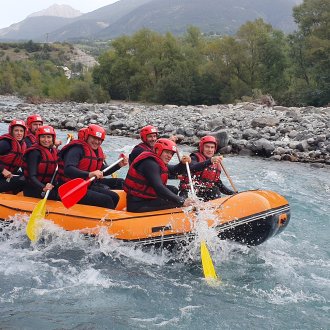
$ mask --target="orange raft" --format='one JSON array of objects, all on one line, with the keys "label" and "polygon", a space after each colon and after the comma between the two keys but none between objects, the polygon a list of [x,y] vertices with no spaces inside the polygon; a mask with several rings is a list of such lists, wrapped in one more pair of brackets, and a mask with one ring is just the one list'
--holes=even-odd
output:
[{"label": "orange raft", "polygon": [[[79,231],[85,234],[96,235],[105,228],[109,234],[120,240],[128,242],[135,242],[140,244],[162,246],[177,243],[194,237],[197,221],[206,221],[209,227],[213,227],[220,238],[232,240],[248,245],[259,245],[271,237],[280,233],[288,224],[290,217],[290,208],[286,199],[275,192],[262,190],[243,191],[237,194],[202,203],[202,208],[196,210],[178,208],[159,211],[140,213],[133,213],[125,211],[126,197],[124,191],[116,191],[121,196],[116,210],[78,204],[67,210],[61,202],[48,200],[46,206],[47,210],[45,219],[50,221],[68,231]],[[0,209],[0,220],[9,221],[11,216],[22,214],[30,215],[39,199],[17,195],[1,194]]]}]

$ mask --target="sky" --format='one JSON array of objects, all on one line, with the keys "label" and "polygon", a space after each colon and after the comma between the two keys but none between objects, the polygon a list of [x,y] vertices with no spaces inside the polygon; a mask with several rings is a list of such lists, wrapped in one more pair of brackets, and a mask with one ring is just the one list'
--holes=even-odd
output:
[{"label": "sky", "polygon": [[86,13],[107,5],[111,4],[119,0],[0,0],[0,29],[7,27],[14,23],[17,23],[23,20],[30,14],[47,8],[54,4],[58,4],[60,5],[64,4],[69,5],[73,8],[82,12],[82,13]]}]

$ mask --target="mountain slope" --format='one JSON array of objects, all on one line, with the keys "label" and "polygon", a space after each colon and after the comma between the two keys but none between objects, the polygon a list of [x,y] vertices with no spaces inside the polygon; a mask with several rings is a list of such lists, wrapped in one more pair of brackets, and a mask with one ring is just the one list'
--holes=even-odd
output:
[{"label": "mountain slope", "polygon": [[24,40],[45,41],[45,36],[55,30],[59,28],[68,24],[72,19],[65,18],[52,16],[40,16],[28,18],[19,23],[14,24],[7,28],[0,30],[0,39],[3,40],[13,41],[14,40]]},{"label": "mountain slope", "polygon": [[122,0],[113,4],[102,7],[89,13],[84,14],[77,20],[73,21],[70,25],[64,26],[54,31],[53,31],[51,40],[64,41],[62,40],[73,41],[79,39],[94,39],[98,33],[124,16],[144,4],[153,1],[151,0]]},{"label": "mountain slope", "polygon": [[292,7],[297,4],[297,0],[206,0],[202,1],[198,0],[171,0],[167,1],[159,0],[154,0],[139,7],[98,33],[97,37],[102,38],[109,38],[118,36],[124,34],[130,34],[144,27],[163,33],[169,31],[175,34],[179,34],[184,33],[188,25],[194,25],[199,27],[203,32],[207,33],[211,31],[223,34],[230,34],[236,32],[238,28],[248,20],[254,20],[260,17],[277,28],[287,31],[291,31],[295,28],[292,16]]},{"label": "mountain slope", "polygon": [[120,0],[120,1],[74,18],[63,18],[46,16],[30,17],[8,28],[0,30],[0,39],[14,40],[31,39],[35,41],[45,41],[45,33],[49,41],[73,41],[81,39],[100,39],[107,40],[125,34],[129,35],[142,28],[148,28],[161,33],[170,32],[174,34],[183,34],[189,25],[197,26],[203,33],[234,34],[240,26],[249,20],[254,20],[261,17],[275,28],[280,29],[286,32],[291,32],[295,27],[292,15],[293,6],[299,4],[302,0],[193,0]]}]

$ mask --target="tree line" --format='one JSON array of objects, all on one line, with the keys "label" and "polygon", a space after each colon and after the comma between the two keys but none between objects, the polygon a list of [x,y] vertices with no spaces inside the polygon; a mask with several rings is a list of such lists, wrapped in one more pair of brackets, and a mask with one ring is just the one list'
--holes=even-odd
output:
[{"label": "tree line", "polygon": [[130,36],[123,36],[111,41],[108,50],[98,57],[99,65],[75,79],[66,79],[63,73],[49,60],[41,59],[16,63],[9,61],[0,61],[0,93],[18,93],[24,95],[30,94],[62,100],[70,100],[96,102],[104,102],[110,98],[114,99],[183,105],[188,104],[203,104],[232,103],[238,100],[248,100],[260,95],[270,94],[279,104],[291,106],[303,106],[308,105],[321,106],[330,103],[330,2],[326,0],[306,0],[300,5],[293,8],[293,16],[298,27],[294,33],[286,35],[260,19],[243,24],[234,36],[204,36],[198,28],[191,26],[183,36],[177,37],[170,33],[163,35],[148,29],[143,29]]}]

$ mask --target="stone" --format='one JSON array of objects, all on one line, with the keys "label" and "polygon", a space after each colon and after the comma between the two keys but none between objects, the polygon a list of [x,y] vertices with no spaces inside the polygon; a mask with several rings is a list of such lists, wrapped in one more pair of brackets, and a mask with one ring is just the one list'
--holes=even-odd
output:
[{"label": "stone", "polygon": [[218,143],[218,148],[222,148],[227,146],[229,141],[229,136],[227,131],[225,130],[220,130],[216,132],[212,132],[212,136],[213,136],[217,139]]},{"label": "stone", "polygon": [[259,138],[260,136],[259,132],[254,129],[250,128],[249,128],[245,130],[244,130],[242,134],[242,137],[247,140],[254,138]]},{"label": "stone", "polygon": [[254,118],[251,122],[251,126],[254,128],[255,127],[260,127],[273,126],[277,126],[279,123],[280,122],[278,118],[272,117],[256,117],[258,118]]},{"label": "stone", "polygon": [[252,151],[253,151],[259,155],[270,157],[275,149],[274,145],[271,142],[264,138],[262,138],[260,139],[255,141],[252,145]]}]

